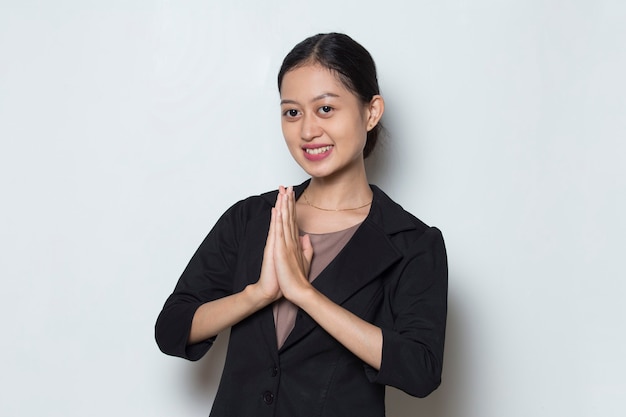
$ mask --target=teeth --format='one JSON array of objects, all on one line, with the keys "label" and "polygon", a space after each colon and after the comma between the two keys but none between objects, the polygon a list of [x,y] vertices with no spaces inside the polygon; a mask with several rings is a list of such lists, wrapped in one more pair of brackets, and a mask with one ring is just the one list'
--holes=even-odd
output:
[{"label": "teeth", "polygon": [[320,154],[326,152],[330,150],[332,146],[330,145],[328,146],[326,146],[318,148],[314,148],[310,149],[310,148],[305,149],[305,150],[308,154],[312,154],[315,155]]}]

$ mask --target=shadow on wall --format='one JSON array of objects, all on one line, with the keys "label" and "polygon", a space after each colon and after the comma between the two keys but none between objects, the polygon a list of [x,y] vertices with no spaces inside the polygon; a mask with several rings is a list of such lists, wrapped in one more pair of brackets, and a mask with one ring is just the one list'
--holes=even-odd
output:
[{"label": "shadow on wall", "polygon": [[[448,312],[444,358],[444,368],[441,386],[427,397],[423,399],[412,397],[396,388],[388,387],[386,393],[386,409],[388,417],[456,417],[463,416],[466,402],[463,396],[466,391],[465,385],[469,379],[469,364],[465,362],[469,356],[465,354],[464,348],[468,339],[463,333],[468,327],[462,321],[467,315],[462,309],[463,303],[455,300],[449,292],[448,299]],[[383,117],[385,133],[371,157],[366,160],[366,167],[369,181],[380,186],[394,198],[392,190],[386,190],[385,185],[393,186],[407,182],[406,172],[420,172],[414,168],[422,163],[427,156],[409,149],[420,149],[419,143],[421,138],[419,121],[414,117],[409,119],[407,114],[402,115],[396,109]],[[390,94],[387,98],[390,110],[396,102]],[[458,281],[451,275],[449,281],[451,287]],[[402,136],[402,132],[411,132],[411,137]],[[411,126],[403,122],[411,119]],[[447,232],[443,225],[444,240]],[[412,189],[407,191],[413,193],[420,192]],[[419,213],[414,213],[419,217]]]},{"label": "shadow on wall", "polygon": [[[463,317],[468,316],[458,309],[460,304],[449,296],[448,305],[448,313],[446,333],[446,344],[444,354],[444,371],[440,387],[424,399],[412,397],[399,390],[389,387],[387,388],[386,403],[387,417],[413,417],[417,416],[432,417],[457,417],[463,415],[463,386],[468,377],[467,373],[468,365],[465,361],[467,356],[463,354],[464,338],[462,329],[466,328],[462,322]],[[449,281],[454,282],[454,278]]]}]

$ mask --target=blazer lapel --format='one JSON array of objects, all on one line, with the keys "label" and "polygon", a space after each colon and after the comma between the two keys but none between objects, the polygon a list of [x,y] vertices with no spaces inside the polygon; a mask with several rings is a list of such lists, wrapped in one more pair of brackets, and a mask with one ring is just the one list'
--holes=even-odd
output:
[{"label": "blazer lapel", "polygon": [[[385,233],[368,217],[359,228],[351,239],[337,256],[320,274],[313,282],[313,286],[339,306],[351,296],[373,280],[378,278],[381,274],[401,258],[401,254],[392,245]],[[294,328],[280,350],[286,349],[308,334],[318,324],[301,310]]]},{"label": "blazer lapel", "polygon": [[366,221],[359,228],[353,237],[328,267],[312,282],[315,287],[337,304],[341,304],[348,298],[382,273],[401,257],[400,253],[392,246],[386,235],[370,222]]},{"label": "blazer lapel", "polygon": [[[404,230],[415,228],[414,223],[401,208],[376,186],[371,185],[374,197],[370,213],[351,239],[343,249],[313,282],[313,286],[336,303],[340,305],[359,290],[378,277],[395,263],[401,259],[402,255],[390,241],[389,236]],[[305,336],[316,327],[317,323],[300,310],[294,328],[281,348],[281,351],[287,349]],[[265,339],[272,351],[276,352],[277,346],[272,308],[271,305],[261,311],[260,324]],[[256,219],[249,226],[254,228],[254,235],[263,237],[256,244],[253,253],[262,255],[269,226],[269,217]],[[257,281],[262,259],[255,259],[248,278],[250,284]],[[273,207],[277,194],[277,190],[261,195]],[[294,187],[297,199],[309,184],[309,180]]]}]

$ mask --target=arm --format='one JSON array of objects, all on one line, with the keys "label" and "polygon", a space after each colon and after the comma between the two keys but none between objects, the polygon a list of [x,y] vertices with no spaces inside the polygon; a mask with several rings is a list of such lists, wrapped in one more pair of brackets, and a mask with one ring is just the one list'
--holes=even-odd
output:
[{"label": "arm", "polygon": [[238,293],[202,304],[194,313],[188,340],[189,345],[199,343],[214,337],[219,333],[244,319],[274,301],[274,298],[264,294],[262,289],[259,284],[252,284],[247,286],[244,290]]},{"label": "arm", "polygon": [[269,251],[272,245],[266,245],[261,275],[257,283],[246,287],[243,291],[233,294],[233,281],[239,250],[239,243],[243,235],[247,218],[240,202],[229,209],[219,220],[193,256],[179,280],[174,291],[167,300],[156,322],[155,335],[159,347],[164,353],[193,360],[199,359],[211,347],[214,337],[222,330],[239,321],[268,304],[280,296]]},{"label": "arm", "polygon": [[355,315],[341,306],[336,304],[311,286],[309,289],[302,291],[299,295],[292,298],[292,302],[300,307],[327,332],[356,356],[376,370],[380,369],[382,359],[383,337],[381,329]]},{"label": "arm", "polygon": [[363,361],[374,368],[379,370],[381,364],[383,343],[381,329],[357,316],[329,299],[312,286],[307,277],[310,263],[313,254],[308,236],[299,239],[297,225],[295,219],[295,198],[292,188],[286,189],[281,187],[273,217],[275,221],[274,231],[275,235],[275,259],[276,271],[281,290],[287,299],[304,310],[323,328],[332,336]]},{"label": "arm", "polygon": [[264,252],[261,273],[257,283],[248,285],[244,290],[238,293],[202,304],[194,314],[189,335],[188,344],[194,344],[208,339],[215,336],[220,332],[242,320],[257,311],[273,302],[282,296],[276,277],[273,256],[275,229],[274,213],[273,212]]},{"label": "arm", "polygon": [[424,397],[439,386],[442,373],[447,310],[447,259],[443,237],[437,228],[430,228],[422,234],[405,255],[406,260],[389,293],[390,302],[393,310],[393,315],[384,319],[381,325],[383,333],[383,354],[381,367],[378,372],[371,370],[367,372],[371,381],[396,387],[413,396]]},{"label": "arm", "polygon": [[439,385],[441,377],[447,306],[447,260],[442,236],[438,229],[432,228],[426,230],[405,252],[404,260],[397,270],[387,294],[393,314],[377,323],[380,327],[365,321],[328,299],[307,281],[304,266],[309,259],[306,255],[308,239],[302,239],[300,249],[293,229],[295,224],[295,212],[289,204],[296,204],[287,198],[278,205],[281,226],[276,228],[276,269],[280,286],[285,296],[308,313],[316,322],[354,354],[374,369],[368,369],[368,376],[372,382],[395,386],[414,396],[426,396]]}]

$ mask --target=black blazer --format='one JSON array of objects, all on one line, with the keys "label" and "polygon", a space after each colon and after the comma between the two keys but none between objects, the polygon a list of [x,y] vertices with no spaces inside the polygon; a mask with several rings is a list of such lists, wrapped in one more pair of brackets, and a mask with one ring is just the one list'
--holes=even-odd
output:
[{"label": "black blazer", "polygon": [[[384,385],[391,385],[415,396],[426,396],[440,384],[443,356],[447,301],[447,263],[443,237],[438,229],[429,227],[396,204],[376,186],[372,186],[374,197],[370,213],[349,242],[312,284],[335,302],[383,330],[382,364],[379,372],[366,365],[321,328],[304,312],[300,310],[293,330],[279,351],[277,345],[271,305],[266,307],[232,327],[224,371],[210,416],[267,417],[339,416],[384,417]],[[201,304],[239,291],[258,280],[272,207],[276,199],[277,190],[238,202],[223,215],[194,254],[159,316],[155,327],[157,344],[164,353],[194,360],[201,358],[212,345],[214,338],[188,347],[187,341],[194,312]],[[294,187],[299,197],[309,183]]]}]

